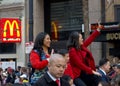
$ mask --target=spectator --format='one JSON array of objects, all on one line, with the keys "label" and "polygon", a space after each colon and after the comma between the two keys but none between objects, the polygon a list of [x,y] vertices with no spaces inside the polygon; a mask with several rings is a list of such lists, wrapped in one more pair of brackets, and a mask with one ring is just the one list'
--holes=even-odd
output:
[{"label": "spectator", "polygon": [[14,71],[11,67],[8,67],[7,70],[7,74],[8,72],[7,76],[6,83],[10,83],[14,84],[15,78],[16,77]]},{"label": "spectator", "polygon": [[15,73],[16,73],[20,72],[21,68],[21,66],[17,66],[16,71],[15,69]]},{"label": "spectator", "polygon": [[0,86],[6,86],[6,82],[7,76],[8,76],[6,72],[3,72],[2,75],[2,85]]},{"label": "spectator", "polygon": [[22,83],[28,83],[29,82],[26,74],[22,74],[20,77]]},{"label": "spectator", "polygon": [[109,84],[110,82],[110,80],[108,76],[107,75],[107,74],[110,70],[110,61],[106,58],[102,58],[99,62],[99,70],[98,71],[102,76],[99,77],[100,81],[100,82],[104,82]]},{"label": "spectator", "polygon": [[2,85],[2,74],[3,70],[4,69],[0,68],[0,86]]},{"label": "spectator", "polygon": [[68,82],[63,79],[62,78],[62,77],[64,73],[65,67],[66,69],[66,64],[67,64],[65,60],[62,55],[58,54],[52,54],[50,58],[48,66],[48,70],[47,73],[46,73],[33,85],[36,86],[70,86]]},{"label": "spectator", "polygon": [[67,68],[65,70],[64,75],[69,75],[73,80],[74,78],[72,68],[69,61],[69,54],[68,50],[64,49],[60,49],[59,51],[58,49],[58,53],[62,55],[63,55],[63,56],[65,59],[67,63]]},{"label": "spectator", "polygon": [[28,79],[28,76],[27,67],[21,67],[21,75],[23,75],[23,74],[27,76]]},{"label": "spectator", "polygon": [[100,29],[101,31],[102,27],[100,24],[99,27],[92,33],[88,39],[83,42],[82,34],[78,32],[75,32],[77,31],[71,33],[68,40],[67,46],[69,50],[70,62],[71,65],[73,70],[73,74],[75,78],[74,81],[75,85],[80,86],[96,86],[96,84],[97,84],[95,80],[97,79],[93,76],[97,75],[101,75],[97,72],[96,71],[94,59],[91,52],[87,49],[88,45],[90,45],[93,40],[100,34]]},{"label": "spectator", "polygon": [[112,78],[111,82],[111,86],[120,86],[120,63],[116,65],[116,69],[115,70],[116,74],[114,78]]},{"label": "spectator", "polygon": [[20,75],[21,74],[17,73],[16,74],[15,82],[13,83],[21,83],[20,80]]},{"label": "spectator", "polygon": [[15,69],[15,74],[17,74],[21,75],[21,66],[17,66],[16,71]]},{"label": "spectator", "polygon": [[115,72],[117,68],[117,64],[113,64],[111,67],[111,68],[108,74],[107,75],[109,76],[110,80],[115,77],[116,73],[117,72]]},{"label": "spectator", "polygon": [[50,58],[51,53],[53,53],[53,51],[50,47],[51,42],[50,37],[47,33],[44,33],[42,32],[38,34],[35,40],[33,48],[30,54],[30,62],[32,66],[33,69],[32,72],[31,76],[33,74],[35,69],[38,69],[40,71],[41,75],[40,77],[47,71],[47,67],[49,60],[49,56]]}]

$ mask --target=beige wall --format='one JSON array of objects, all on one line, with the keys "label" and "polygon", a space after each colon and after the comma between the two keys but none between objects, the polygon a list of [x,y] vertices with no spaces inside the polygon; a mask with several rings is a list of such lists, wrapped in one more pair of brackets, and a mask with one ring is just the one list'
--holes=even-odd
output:
[{"label": "beige wall", "polygon": [[24,0],[2,0],[1,3],[2,4],[9,5],[10,4],[21,3],[21,2],[24,3]]},{"label": "beige wall", "polygon": [[34,24],[33,29],[33,34],[34,38],[33,36],[34,40],[36,36],[39,32],[43,32],[44,30],[44,9],[43,4],[44,6],[43,1],[44,0],[33,0],[33,19],[34,21],[33,26]]},{"label": "beige wall", "polygon": [[101,1],[102,0],[88,0],[89,2],[89,23],[96,23],[98,19],[99,20],[101,17],[101,3],[100,5]]},{"label": "beige wall", "polygon": [[25,29],[25,15],[24,2],[22,2],[22,0],[18,2],[17,3],[18,0],[15,1],[17,2],[12,3],[14,2],[10,2],[10,0],[9,1],[8,0],[6,4],[5,2],[0,5],[0,18],[9,17],[18,17],[16,18],[22,17],[22,22],[21,27],[22,25],[21,29],[22,33],[21,34],[22,36],[21,41],[22,39],[21,43],[16,43],[16,53],[14,54],[0,54],[0,58],[6,58],[4,59],[11,58],[16,58],[17,63],[17,67],[18,65],[25,66],[26,61],[25,58],[25,32],[26,34]]},{"label": "beige wall", "polygon": [[113,22],[114,20],[114,5],[120,5],[120,0],[114,0],[114,2],[111,2],[109,5],[106,1],[106,13],[105,11],[106,15],[106,22]]},{"label": "beige wall", "polygon": [[[101,1],[99,0],[88,0],[89,2],[89,23],[95,23],[99,20],[101,19],[101,3],[100,5]],[[91,47],[90,45],[90,50],[92,53],[95,60],[95,63],[98,64],[100,57],[101,59],[102,53],[101,55],[102,50],[101,47],[101,43],[99,42],[92,42]]]}]

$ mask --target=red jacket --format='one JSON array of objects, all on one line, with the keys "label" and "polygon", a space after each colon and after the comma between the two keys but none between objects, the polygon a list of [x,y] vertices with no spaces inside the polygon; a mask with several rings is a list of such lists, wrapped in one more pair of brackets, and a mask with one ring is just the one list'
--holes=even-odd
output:
[{"label": "red jacket", "polygon": [[90,35],[88,39],[86,39],[81,47],[81,50],[77,50],[73,47],[69,49],[70,63],[72,67],[73,71],[73,74],[75,78],[79,77],[81,73],[81,71],[83,71],[88,74],[92,74],[92,70],[95,70],[95,64],[94,59],[91,52],[87,49],[87,47],[90,43],[91,45],[91,42],[101,33],[99,32],[97,30],[95,31]]},{"label": "red jacket", "polygon": [[[33,68],[38,69],[40,70],[45,68],[48,64],[48,61],[46,60],[42,60],[41,62],[40,58],[42,57],[39,57],[38,53],[33,50],[32,50],[30,54],[30,62]],[[48,57],[50,56],[46,55],[47,58],[50,58]]]},{"label": "red jacket", "polygon": [[64,75],[69,75],[73,80],[74,78],[74,77],[71,65],[70,64],[69,62],[67,65],[67,67],[64,72]]}]

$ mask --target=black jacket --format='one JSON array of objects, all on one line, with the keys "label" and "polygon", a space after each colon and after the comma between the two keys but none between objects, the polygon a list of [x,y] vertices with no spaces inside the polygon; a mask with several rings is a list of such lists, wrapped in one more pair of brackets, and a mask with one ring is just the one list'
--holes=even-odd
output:
[{"label": "black jacket", "polygon": [[[39,79],[33,86],[57,86],[57,83],[51,79],[47,73],[45,73],[44,76]],[[68,82],[61,78],[60,79],[61,86],[70,86]]]},{"label": "black jacket", "polygon": [[109,83],[110,81],[109,82],[109,77],[106,75],[99,69],[98,71],[102,76],[99,77],[99,80],[103,82]]}]

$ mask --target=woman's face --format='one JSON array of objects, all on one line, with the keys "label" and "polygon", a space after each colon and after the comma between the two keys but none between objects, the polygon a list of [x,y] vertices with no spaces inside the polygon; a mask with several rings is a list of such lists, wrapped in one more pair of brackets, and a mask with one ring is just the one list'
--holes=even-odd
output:
[{"label": "woman's face", "polygon": [[43,44],[43,46],[48,47],[50,47],[51,39],[50,41],[50,36],[47,34],[44,39]]},{"label": "woman's face", "polygon": [[83,39],[81,34],[79,34],[79,44],[82,45],[83,43]]}]

